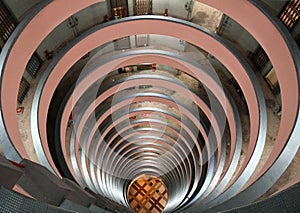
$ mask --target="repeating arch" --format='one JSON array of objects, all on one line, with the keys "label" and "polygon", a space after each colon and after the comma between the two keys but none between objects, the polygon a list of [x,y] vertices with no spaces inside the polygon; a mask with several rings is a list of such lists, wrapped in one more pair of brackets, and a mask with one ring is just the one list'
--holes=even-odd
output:
[{"label": "repeating arch", "polygon": [[[154,34],[174,37],[188,42],[210,53],[224,65],[238,83],[244,95],[249,114],[250,137],[245,160],[237,171],[242,147],[242,129],[237,107],[231,95],[222,85],[222,81],[209,70],[182,54],[168,51],[143,48],[111,53],[108,57],[102,57],[86,70],[83,70],[79,78],[65,96],[56,119],[55,143],[63,158],[62,163],[79,184],[128,207],[125,188],[130,184],[129,180],[145,173],[159,177],[163,180],[169,191],[169,201],[165,209],[166,212],[180,211],[223,210],[250,203],[266,192],[281,176],[299,149],[299,100],[299,74],[300,58],[299,49],[289,33],[279,21],[261,4],[255,0],[244,1],[236,0],[219,1],[215,0],[197,0],[223,12],[238,22],[257,40],[267,53],[275,69],[281,91],[282,113],[279,130],[272,153],[257,176],[251,178],[261,157],[266,139],[267,129],[267,117],[264,96],[259,83],[247,61],[229,42],[204,28],[189,22],[170,17],[155,16],[149,15],[124,18],[95,26],[72,41],[54,58],[43,75],[35,92],[31,113],[31,130],[35,148],[40,163],[58,176],[62,176],[50,153],[47,132],[47,118],[54,92],[72,67],[85,54],[116,39],[139,34]],[[15,127],[17,123],[14,110],[17,102],[18,87],[28,61],[37,47],[52,30],[68,17],[85,8],[101,1],[93,0],[79,1],[62,0],[58,2],[45,1],[19,25],[1,53],[0,65],[1,79],[1,133],[7,151],[6,156],[18,160],[28,157],[19,132]],[[124,76],[108,86],[98,85],[102,90],[91,91],[93,86],[109,77],[120,67],[152,62],[180,70],[202,84],[207,91],[209,98],[205,100],[173,76],[153,73],[141,73]],[[119,94],[130,89],[133,85],[138,88],[146,85],[165,90],[171,93],[180,94],[190,101],[195,108],[185,103],[182,97],[177,99],[159,92],[146,92],[139,89],[118,99],[112,100]],[[94,100],[85,103],[74,124],[70,141],[66,141],[69,116],[75,109],[82,97],[87,96],[90,89]],[[142,116],[155,113],[157,117],[148,119]],[[157,107],[138,106],[138,105],[147,102]],[[231,146],[226,148],[226,136]],[[224,134],[226,127],[229,131],[228,135]],[[131,122],[130,117],[139,117]],[[177,188],[173,186],[174,182],[179,184]],[[48,27],[40,28],[41,24]],[[24,50],[21,54],[18,49]]]}]

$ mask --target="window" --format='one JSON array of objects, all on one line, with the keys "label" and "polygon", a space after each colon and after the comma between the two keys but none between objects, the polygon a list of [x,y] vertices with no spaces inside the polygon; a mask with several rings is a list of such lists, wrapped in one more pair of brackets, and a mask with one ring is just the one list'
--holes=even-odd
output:
[{"label": "window", "polygon": [[139,15],[152,14],[152,0],[135,0],[134,9],[134,13],[135,15]]},{"label": "window", "polygon": [[292,0],[288,2],[282,11],[279,16],[280,20],[284,23],[289,30],[293,28],[293,27],[297,22],[299,20],[300,12],[300,1],[298,0]]},{"label": "window", "polygon": [[266,53],[265,52],[262,47],[258,47],[253,54],[251,58],[252,58],[252,60],[257,68],[257,69],[261,71],[266,65],[268,63],[269,59]]},{"label": "window", "polygon": [[112,15],[114,19],[116,19],[128,16],[128,4],[127,0],[110,0],[112,11]]},{"label": "window", "polygon": [[28,63],[26,67],[27,72],[33,77],[36,77],[37,72],[38,72],[42,64],[42,60],[40,58],[37,53],[34,53]]},{"label": "window", "polygon": [[23,101],[25,97],[29,90],[30,86],[29,82],[28,82],[23,76],[19,87],[18,100],[18,104],[21,104]]},{"label": "window", "polygon": [[147,34],[137,34],[139,35],[135,35],[135,39],[136,47],[142,47],[149,46],[149,35]]},{"label": "window", "polygon": [[14,18],[10,13],[5,4],[1,1],[0,2],[0,41],[1,39],[0,45],[1,49],[3,47],[5,43],[16,27],[17,25],[17,23]]}]

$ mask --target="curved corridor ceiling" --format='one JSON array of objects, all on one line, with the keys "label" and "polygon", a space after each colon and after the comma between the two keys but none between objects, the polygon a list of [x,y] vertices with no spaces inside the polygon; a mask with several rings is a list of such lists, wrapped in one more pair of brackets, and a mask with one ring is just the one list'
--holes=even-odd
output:
[{"label": "curved corridor ceiling", "polygon": [[[263,47],[274,66],[280,87],[282,106],[282,112],[279,129],[271,154],[259,172],[255,171],[261,159],[267,135],[268,123],[264,94],[257,78],[244,56],[228,41],[200,26],[190,22],[171,17],[148,15],[127,17],[94,26],[70,42],[53,58],[39,82],[35,93],[31,111],[31,129],[35,150],[41,164],[59,176],[65,176],[64,171],[72,176],[82,187],[86,187],[129,208],[129,204],[126,197],[128,187],[134,179],[142,175],[154,176],[160,178],[168,190],[168,200],[164,212],[196,212],[208,210],[224,210],[251,203],[265,193],[280,177],[293,159],[299,148],[299,76],[300,57],[299,49],[287,29],[259,1],[253,0],[246,1],[234,0],[221,1],[215,0],[200,0],[198,1],[220,10],[243,26]],[[7,149],[6,156],[13,159],[28,158],[19,130],[15,128],[18,124],[15,112],[19,85],[29,59],[42,42],[59,24],[72,15],[85,8],[101,1],[91,0],[78,1],[62,0],[60,1],[45,1],[22,21],[12,35],[1,52],[1,134]],[[88,53],[115,40],[140,34],[152,34],[180,39],[204,50],[219,60],[227,69],[241,88],[249,114],[249,127],[250,131],[245,158],[240,165],[244,134],[238,107],[233,95],[223,84],[223,80],[213,71],[180,52],[159,48],[134,48],[123,51],[115,51],[92,58],[66,92],[57,111],[53,141],[49,141],[47,122],[56,90],[69,80],[71,67]],[[181,71],[199,83],[205,91],[205,97],[177,77],[162,69],[154,70],[150,69],[130,74],[116,74],[116,70],[126,67],[146,64],[157,64]],[[53,143],[63,159],[60,165],[56,165],[49,148],[49,143]],[[70,141],[68,137],[70,115],[74,115]]]}]

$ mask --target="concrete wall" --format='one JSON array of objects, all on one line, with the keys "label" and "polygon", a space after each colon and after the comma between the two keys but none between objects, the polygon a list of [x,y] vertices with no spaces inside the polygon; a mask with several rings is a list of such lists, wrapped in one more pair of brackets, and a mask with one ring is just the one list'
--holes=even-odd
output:
[{"label": "concrete wall", "polygon": [[220,23],[223,13],[220,11],[216,9],[206,5],[199,2],[194,2],[193,6],[193,10],[191,16],[191,20],[192,22],[197,24],[208,29],[213,32],[215,32]]},{"label": "concrete wall", "polygon": [[73,15],[73,18],[78,20],[78,24],[74,28],[70,27],[68,19],[63,22],[52,31],[44,40],[40,45],[37,50],[37,52],[42,59],[45,60],[45,56],[44,51],[46,50],[51,51],[56,50],[61,48],[71,39],[72,39],[80,33],[88,29],[93,26],[102,22],[104,14],[108,14],[106,2],[102,2],[93,5]]},{"label": "concrete wall", "polygon": [[249,52],[254,52],[257,47],[258,47],[258,43],[253,37],[250,33],[249,33],[240,25],[232,19],[227,16],[223,16],[218,30],[218,34],[223,37],[236,44],[246,53]]},{"label": "concrete wall", "polygon": [[[58,49],[63,46],[71,39],[72,39],[80,33],[97,24],[101,23],[103,20],[103,15],[108,14],[107,5],[105,1],[100,3],[95,4],[73,15],[73,17],[78,19],[78,23],[75,28],[70,27],[68,19],[63,22],[53,30],[53,32],[48,35],[38,48],[37,51],[42,60],[45,60],[45,56],[44,52],[45,50],[52,51]],[[19,22],[37,5],[43,0],[3,0],[9,9]]]},{"label": "concrete wall", "polygon": [[18,21],[20,22],[29,11],[30,13],[31,8],[32,8],[39,3],[43,1],[41,0],[3,0],[3,1],[5,4],[10,10],[13,14],[17,20]]},{"label": "concrete wall", "polygon": [[273,11],[275,15],[278,15],[281,11],[287,2],[291,0],[260,0],[263,2],[268,6],[269,6],[272,11]]},{"label": "concrete wall", "polygon": [[106,1],[101,3],[95,4],[81,11],[79,11],[75,16],[79,19],[77,27],[79,31],[83,31],[89,28],[90,28],[90,26],[94,24],[98,24],[102,22],[103,20],[103,16],[107,14],[108,14],[107,5]]},{"label": "concrete wall", "polygon": [[163,46],[174,49],[180,51],[184,51],[185,46],[183,41],[179,39],[173,37],[157,35],[150,35],[149,44],[151,46]]},{"label": "concrete wall", "polygon": [[63,22],[52,31],[43,41],[37,49],[37,52],[43,61],[44,60],[46,59],[44,53],[44,51],[52,51],[59,47],[63,42],[68,40],[75,37],[74,36],[73,30],[67,27],[68,21],[66,20]]},{"label": "concrete wall", "polygon": [[[291,0],[262,0],[265,4],[269,6],[272,11],[273,11],[277,17],[284,8],[287,2]],[[300,34],[300,23],[298,20],[298,23],[292,28],[291,33],[294,38],[297,38]]]},{"label": "concrete wall", "polygon": [[[243,51],[249,52],[253,52],[258,46],[258,44],[256,40],[243,28],[236,22],[232,19],[225,15],[222,19],[218,30],[218,34],[227,39],[231,41],[241,47]],[[262,0],[274,13],[277,17],[278,16],[288,0]],[[297,34],[300,30],[300,25],[299,28],[295,28],[295,34]]]},{"label": "concrete wall", "polygon": [[294,38],[298,38],[300,34],[300,22],[299,19],[296,25],[295,25],[291,31],[291,33]]},{"label": "concrete wall", "polygon": [[[164,36],[160,35],[150,34],[148,38],[148,45],[144,45],[147,46],[152,46],[169,48],[175,50],[180,51],[184,51],[185,49],[185,42],[177,38],[172,37],[168,36]],[[136,48],[136,37],[134,36],[130,36],[129,39],[129,47],[132,48]],[[107,45],[106,49],[109,49],[107,48],[111,46],[109,45]],[[126,46],[128,46],[128,42],[127,45],[123,45]],[[113,51],[114,51],[114,49],[110,50]],[[125,41],[124,43],[126,43]],[[146,42],[146,39],[145,40]]]}]

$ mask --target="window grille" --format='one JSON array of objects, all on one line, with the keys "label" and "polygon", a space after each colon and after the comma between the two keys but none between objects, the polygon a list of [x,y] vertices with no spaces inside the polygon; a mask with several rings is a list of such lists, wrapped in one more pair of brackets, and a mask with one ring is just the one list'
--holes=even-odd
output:
[{"label": "window grille", "polygon": [[135,0],[134,5],[134,13],[135,15],[139,15],[152,14],[152,0]]},{"label": "window grille", "polygon": [[37,72],[38,72],[42,64],[42,60],[40,58],[37,53],[34,53],[28,63],[26,67],[27,72],[33,77],[36,77]]},{"label": "window grille", "polygon": [[19,88],[18,99],[18,104],[21,104],[23,101],[25,97],[29,90],[30,86],[29,82],[23,77],[20,84]]},{"label": "window grille", "polygon": [[252,61],[253,61],[255,65],[258,70],[262,70],[266,65],[268,63],[269,59],[267,55],[263,49],[262,47],[258,47],[255,51],[252,56]]},{"label": "window grille", "polygon": [[279,16],[280,20],[284,23],[289,30],[293,28],[299,19],[300,13],[300,1],[298,0],[292,0],[288,2],[285,7],[282,11]]},{"label": "window grille", "polygon": [[13,16],[10,13],[5,4],[1,1],[0,2],[0,30],[1,48],[3,47],[5,43],[8,39],[16,27],[17,25],[17,23]]},{"label": "window grille", "polygon": [[112,10],[112,15],[114,19],[116,19],[128,16],[128,4],[127,0],[110,0],[110,2]]},{"label": "window grille", "polygon": [[149,46],[149,35],[147,34],[137,34],[139,35],[135,35],[136,48],[137,47],[142,47]]}]

